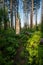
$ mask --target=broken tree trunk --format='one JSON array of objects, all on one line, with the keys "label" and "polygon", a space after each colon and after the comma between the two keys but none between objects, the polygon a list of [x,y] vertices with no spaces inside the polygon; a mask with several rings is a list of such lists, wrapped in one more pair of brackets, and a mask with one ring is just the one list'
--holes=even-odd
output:
[{"label": "broken tree trunk", "polygon": [[16,21],[15,22],[16,34],[20,34],[20,22],[18,16],[17,18],[17,13],[16,16]]}]

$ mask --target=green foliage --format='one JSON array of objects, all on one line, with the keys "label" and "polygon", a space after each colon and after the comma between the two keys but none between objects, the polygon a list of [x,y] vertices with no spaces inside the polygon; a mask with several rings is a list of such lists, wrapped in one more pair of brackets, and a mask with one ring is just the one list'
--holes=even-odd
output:
[{"label": "green foliage", "polygon": [[29,61],[28,62],[28,63],[38,65],[38,46],[40,42],[40,34],[41,36],[40,32],[35,32],[32,36],[28,41],[26,48],[26,49],[28,52],[29,56],[27,57]]},{"label": "green foliage", "polygon": [[0,12],[0,28],[1,30],[2,23],[3,15],[3,11],[1,7]]},{"label": "green foliage", "polygon": [[[0,33],[0,64],[3,65],[3,64],[6,65],[11,65],[16,64],[14,63],[20,64],[19,58],[20,60],[21,58],[21,62],[23,58],[25,61],[25,54],[24,56],[25,52],[24,50],[25,50],[26,43],[29,37],[28,35],[27,37],[27,35],[23,33],[19,35],[16,35],[14,30],[10,29],[6,30],[1,30]],[[18,61],[13,59],[15,59],[15,57],[17,57],[18,56],[17,60],[18,58]],[[19,50],[20,48],[20,52]],[[2,58],[2,62],[1,60]]]},{"label": "green foliage", "polygon": [[[6,30],[1,30],[0,33],[0,65],[15,65],[13,64],[18,65],[30,65],[28,64],[34,65],[38,65],[39,61],[38,54],[39,47],[37,46],[39,46],[41,34],[40,31],[36,31],[31,34],[32,35],[28,35],[24,32],[26,31],[22,31],[20,35],[16,35],[14,30],[10,29]],[[28,31],[28,30],[26,32],[30,33]],[[41,62],[41,61],[40,60],[40,62]]]},{"label": "green foliage", "polygon": [[4,19],[5,22],[5,18],[7,21],[8,17],[7,19],[8,13],[8,12],[7,8],[3,9],[5,8],[2,9],[1,7],[0,12],[0,21],[1,23]]},{"label": "green foliage", "polygon": [[6,7],[4,8],[0,8],[0,31],[2,28],[2,24],[4,24],[4,25],[5,30],[8,26],[9,19],[8,16],[8,11]]},{"label": "green foliage", "polygon": [[13,65],[14,61],[14,58],[17,52],[17,48],[19,47],[18,41],[15,34],[14,30],[9,30],[11,29],[5,31],[1,31],[0,34],[1,32],[0,37],[0,64],[3,65]]},{"label": "green foliage", "polygon": [[4,18],[4,22],[8,22],[9,21],[8,16],[8,11],[6,7],[5,8],[4,10],[3,8],[3,12],[4,16],[3,14]]},{"label": "green foliage", "polygon": [[38,49],[39,61],[39,65],[43,65],[43,45],[39,45]]}]

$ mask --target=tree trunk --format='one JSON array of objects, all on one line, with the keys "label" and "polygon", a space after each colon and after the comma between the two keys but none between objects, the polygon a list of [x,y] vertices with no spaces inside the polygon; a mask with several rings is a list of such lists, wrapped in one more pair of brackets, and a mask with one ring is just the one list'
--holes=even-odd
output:
[{"label": "tree trunk", "polygon": [[32,18],[32,11],[30,14],[30,28],[32,29],[33,22],[32,24],[33,21],[32,20],[33,16]]},{"label": "tree trunk", "polygon": [[4,30],[8,29],[7,28],[7,22],[5,22],[5,0],[4,1],[4,11],[3,15],[4,19],[3,18],[4,22]]},{"label": "tree trunk", "polygon": [[17,13],[16,15],[15,24],[16,34],[20,34],[20,22],[18,16],[17,18]]},{"label": "tree trunk", "polygon": [[4,22],[4,30],[6,30],[8,26],[7,27],[7,22]]},{"label": "tree trunk", "polygon": [[37,8],[36,10],[36,31],[37,29]]},{"label": "tree trunk", "polygon": [[18,9],[19,5],[19,0],[18,1],[16,7],[16,11],[15,20],[15,24],[16,34],[20,34],[20,22],[18,14],[19,14],[18,11],[19,7]]},{"label": "tree trunk", "polygon": [[33,3],[34,5],[33,0],[30,1],[32,2],[31,9],[30,20],[30,28],[34,27],[33,26]]},{"label": "tree trunk", "polygon": [[41,30],[43,33],[43,0],[42,1],[42,8],[41,19]]},{"label": "tree trunk", "polygon": [[10,4],[11,16],[11,28],[13,28],[13,2],[14,1],[10,0]]}]

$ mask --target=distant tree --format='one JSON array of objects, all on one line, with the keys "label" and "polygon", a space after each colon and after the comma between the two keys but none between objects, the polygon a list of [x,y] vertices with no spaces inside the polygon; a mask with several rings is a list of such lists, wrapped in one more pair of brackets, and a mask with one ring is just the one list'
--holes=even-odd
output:
[{"label": "distant tree", "polygon": [[36,22],[35,20],[36,26],[36,30],[37,28],[37,17],[38,11],[40,7],[40,0],[34,0],[34,10],[36,18]]},{"label": "distant tree", "polygon": [[10,7],[11,19],[11,28],[13,28],[13,0],[10,0]]},{"label": "distant tree", "polygon": [[41,13],[42,11],[41,16],[41,30],[43,33],[43,0],[42,1],[42,8]]},{"label": "distant tree", "polygon": [[21,31],[17,28],[20,28],[20,23],[19,14],[18,10],[19,12],[19,0],[13,0],[13,9],[15,17],[15,26],[16,34],[18,29],[19,31],[19,32]]},{"label": "distant tree", "polygon": [[8,15],[8,11],[6,7],[5,8],[4,10],[3,8],[3,12],[4,16],[3,14],[4,20],[4,29],[6,30],[7,29],[9,24],[8,25],[9,20]]},{"label": "distant tree", "polygon": [[25,21],[24,25],[27,29],[27,25],[29,28],[28,24],[29,26],[28,17],[29,19],[28,15],[30,11],[30,0],[22,0],[23,2],[23,7],[24,17],[24,21]]},{"label": "distant tree", "polygon": [[[28,15],[30,11],[30,28],[32,28],[33,24],[33,9],[34,1],[32,0],[23,0],[23,8],[26,18],[28,18]],[[28,19],[25,20],[27,24],[27,22],[26,20]],[[27,26],[27,25],[26,24],[26,26]]]},{"label": "distant tree", "polygon": [[4,29],[7,29],[8,28],[8,24],[9,20],[8,17],[8,13],[7,8],[3,9],[5,8],[1,8],[0,11],[0,30],[2,27],[2,23],[4,23]]},{"label": "distant tree", "polygon": [[0,10],[0,31],[2,27],[2,22],[3,12],[2,7]]},{"label": "distant tree", "polygon": [[34,0],[31,0],[31,8],[30,19],[30,28],[34,27],[33,26],[33,18],[34,6]]}]

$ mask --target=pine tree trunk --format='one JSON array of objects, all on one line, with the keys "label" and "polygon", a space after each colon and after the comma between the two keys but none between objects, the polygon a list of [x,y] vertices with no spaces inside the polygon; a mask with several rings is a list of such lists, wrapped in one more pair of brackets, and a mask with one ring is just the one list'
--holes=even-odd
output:
[{"label": "pine tree trunk", "polygon": [[33,4],[34,6],[33,0],[30,1],[32,2],[31,9],[30,20],[30,28],[34,27],[33,26]]},{"label": "pine tree trunk", "polygon": [[36,10],[36,30],[37,28],[37,8]]},{"label": "pine tree trunk", "polygon": [[16,34],[20,34],[20,22],[18,17],[16,13],[15,25],[16,33]]},{"label": "pine tree trunk", "polygon": [[33,21],[32,20],[33,16],[32,18],[32,11],[30,14],[30,28],[32,29],[33,22],[32,24]]},{"label": "pine tree trunk", "polygon": [[4,15],[3,13],[4,19],[4,30],[8,29],[7,28],[7,21],[5,21],[5,0],[4,1]]},{"label": "pine tree trunk", "polygon": [[16,7],[17,5],[16,9],[17,7],[16,12],[15,23],[16,34],[20,34],[20,23],[18,15],[18,8],[19,10],[18,6],[19,7],[18,3],[19,5],[19,0],[18,1]]},{"label": "pine tree trunk", "polygon": [[11,16],[11,28],[13,28],[13,2],[14,1],[10,0],[10,4]]},{"label": "pine tree trunk", "polygon": [[42,1],[42,8],[41,19],[41,30],[43,33],[43,0]]}]

